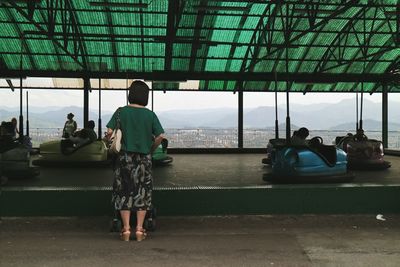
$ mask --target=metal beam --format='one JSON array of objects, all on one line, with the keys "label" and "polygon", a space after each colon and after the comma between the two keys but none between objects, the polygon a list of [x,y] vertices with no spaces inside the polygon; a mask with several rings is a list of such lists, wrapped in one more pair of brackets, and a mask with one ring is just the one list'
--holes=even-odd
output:
[{"label": "metal beam", "polygon": [[[222,26],[214,27],[209,27],[207,26],[198,28],[194,26],[193,27],[189,26],[180,25],[175,29],[180,30],[194,30],[198,29],[207,30],[233,31],[234,31],[238,28]],[[142,27],[139,25],[134,25],[113,23],[112,28],[122,28],[137,29],[141,28],[148,29],[165,29],[165,26],[161,25],[143,25]],[[98,23],[100,24],[88,23],[79,23],[79,27],[95,27],[102,28],[100,27],[108,28],[109,26],[108,24],[104,24]],[[74,24],[68,23],[64,23],[66,24],[55,22],[54,25],[57,26],[63,26],[63,25],[71,27]],[[309,31],[299,29],[292,29],[292,33],[305,33]],[[338,31],[328,30],[319,30],[318,33],[332,33],[334,34]],[[254,32],[254,28],[242,28],[241,31],[244,32]],[[13,22],[8,20],[4,20],[0,19],[0,23],[5,24],[13,24]],[[19,20],[18,24],[23,25],[30,25],[30,22],[20,21]],[[383,35],[388,34],[392,34],[392,31],[383,31],[378,33]],[[377,18],[373,21],[379,22],[382,21],[386,21],[389,19],[382,19]],[[282,32],[285,30],[279,29],[274,29],[275,32]],[[46,23],[36,22],[41,26],[46,26]],[[355,33],[363,34],[363,32],[356,29]],[[354,19],[343,18],[339,20],[348,20],[350,21]],[[248,14],[244,17],[248,18]],[[368,18],[365,20],[373,20]]]},{"label": "metal beam", "polygon": [[[321,26],[326,24],[327,23],[333,18],[348,10],[350,8],[357,2],[356,0],[352,0],[347,2],[346,3],[343,7],[339,8],[332,13],[332,14],[325,17],[322,20],[310,27],[308,29],[305,33],[299,34],[291,38],[287,41],[287,45],[291,44],[305,35],[316,30],[317,29]],[[259,57],[259,55],[254,55],[255,59],[253,65],[254,63],[254,65],[273,54],[278,52],[287,47],[285,46],[281,47],[271,51],[268,54],[262,57]]]},{"label": "metal beam", "polygon": [[[166,71],[140,72],[135,71],[119,72],[115,72],[111,71],[107,72],[87,71],[82,70],[78,71],[61,71],[17,70],[0,70],[0,77],[17,77],[21,76],[38,77],[62,77],[81,78],[85,77],[96,78],[100,78],[140,79],[170,81],[193,80],[216,80],[220,81],[227,80],[234,81],[238,80],[247,81],[275,81],[274,72],[255,72],[251,73],[227,72],[202,72]],[[301,83],[321,83],[344,82],[369,82],[373,83],[388,82],[399,81],[399,75],[390,73],[380,74],[368,74],[328,73],[322,73],[318,74],[310,73],[277,73],[277,81],[287,81]]]},{"label": "metal beam", "polygon": [[35,61],[34,61],[32,56],[30,53],[30,48],[28,45],[27,41],[24,37],[24,33],[21,30],[18,23],[15,19],[10,10],[6,10],[6,15],[10,18],[13,23],[13,27],[14,27],[19,36],[18,36],[21,40],[23,47],[24,45],[24,50],[28,52],[29,53],[28,58],[31,65],[34,69],[38,69],[37,68]]},{"label": "metal beam", "polygon": [[[129,43],[165,43],[165,36],[146,35],[148,36],[136,35],[114,35],[114,42]],[[214,46],[223,45],[229,45],[239,47],[255,47],[255,46],[267,48],[271,47],[272,48],[281,49],[285,47],[285,45],[281,43],[265,44],[259,44],[244,42],[217,41],[199,40],[196,42],[200,45]],[[104,34],[86,34],[84,35],[72,35],[68,38],[74,38],[74,36],[79,36],[83,37],[86,35],[85,42],[112,42],[110,39],[110,35]],[[45,34],[37,32],[27,32],[27,33],[36,35],[34,36],[27,36],[26,39],[29,40],[45,40],[49,39]],[[298,44],[294,45],[289,45],[288,48],[298,48],[305,47],[326,48],[327,46],[323,44]],[[195,41],[192,39],[184,38],[180,38],[176,37],[174,43],[190,44]],[[5,40],[10,39],[19,39],[19,36],[0,36],[0,38]],[[347,44],[344,48],[359,48],[359,45]],[[369,48],[382,48],[382,46],[376,45],[370,45]],[[52,38],[57,41],[61,41],[64,39],[56,38]],[[54,36],[61,36],[62,34],[55,33]],[[262,61],[265,60],[264,58],[258,60]],[[383,35],[384,38],[387,35]],[[139,39],[143,37],[143,40]],[[122,39],[115,39],[120,38]]]},{"label": "metal beam", "polygon": [[6,79],[6,81],[10,88],[13,93],[15,90],[15,88],[11,80],[10,79]]},{"label": "metal beam", "polygon": [[[112,27],[113,22],[112,17],[112,15],[109,7],[105,7],[106,14],[107,20],[109,27],[108,27],[110,35],[109,36],[111,40],[112,50],[113,55],[118,55],[117,46],[116,42],[115,41],[114,27]],[[113,61],[115,69],[118,73],[119,69],[118,59],[117,57],[113,57]],[[105,1],[104,3],[108,3],[108,1],[106,0]],[[101,67],[101,65],[99,68],[100,71]]]},{"label": "metal beam", "polygon": [[[142,55],[121,55],[123,54],[114,55],[90,54],[86,55],[89,57],[118,58],[142,58]],[[41,56],[59,56],[59,53],[36,52],[34,53],[22,53],[22,55]],[[290,62],[318,62],[321,61],[317,59],[297,58],[289,58]],[[242,60],[242,57],[233,57],[215,56],[211,59],[216,60]],[[341,60],[341,63],[348,63],[361,62],[365,60],[362,56],[361,58],[349,59],[345,59]],[[373,62],[382,63],[392,63],[394,60],[386,59],[382,59],[376,58]],[[21,52],[9,52],[0,52],[0,55],[21,55]],[[381,51],[379,55],[386,52],[397,48],[392,47],[384,46],[382,48],[386,50]],[[143,58],[160,59],[164,59],[164,56],[146,56]],[[175,59],[190,59],[190,56],[174,56]],[[280,60],[281,59],[277,57],[272,57],[264,62]],[[198,56],[197,59],[210,59],[209,57],[205,56]],[[337,62],[337,59],[327,59],[326,62]],[[228,68],[224,69],[229,72]],[[367,58],[373,56],[369,55]]]},{"label": "metal beam", "polygon": [[[243,15],[239,23],[238,31],[237,29],[236,31],[233,40],[234,43],[237,43],[242,33],[242,29],[245,24],[247,19],[247,15],[249,14],[251,6],[251,3],[250,3],[245,7],[247,7],[246,10],[247,10]],[[230,50],[229,55],[227,59],[229,59],[226,64],[225,69],[226,72],[230,71],[231,65],[233,61],[231,60],[235,57],[234,56],[237,46],[233,45],[232,45]],[[225,82],[224,85],[224,89],[226,89],[228,82]],[[269,5],[265,8],[268,9],[269,9]],[[243,84],[241,86],[243,89]],[[235,85],[238,86],[238,84]]]},{"label": "metal beam", "polygon": [[[194,72],[195,68],[196,58],[198,53],[198,49],[201,47],[199,43],[200,36],[201,34],[201,30],[199,29],[200,30],[195,30],[193,34],[193,38],[191,41],[192,47],[191,51],[191,55],[189,65],[189,70]],[[199,10],[197,14],[195,25],[197,28],[201,28],[203,24],[204,18],[206,12],[203,10]],[[201,2],[202,4],[206,1],[202,0]]]},{"label": "metal beam", "polygon": [[[269,50],[273,39],[272,39],[274,31],[274,26],[273,26],[271,31],[271,23],[274,25],[275,19],[277,13],[278,7],[280,6],[279,2],[275,7],[271,14],[271,5],[266,6],[265,11],[264,9],[263,15],[268,17],[267,23],[264,23],[264,17],[260,18],[257,25],[254,30],[250,41],[248,42],[251,44],[255,44],[255,46],[248,46],[244,57],[242,60],[242,64],[240,69],[242,73],[248,64],[248,59],[254,59],[254,54],[258,54],[262,46],[266,36],[269,38],[266,42],[268,45],[266,50]],[[250,66],[254,65],[250,60]]]},{"label": "metal beam", "polygon": [[[63,45],[53,38],[51,32],[47,31],[35,21],[18,5],[13,1],[7,1],[9,5],[10,5],[36,28],[40,34],[42,34],[47,35],[49,39],[53,42],[54,45],[62,49],[66,55],[70,56],[77,64],[83,68],[85,68],[85,65],[77,59],[77,56],[73,54]],[[50,11],[47,8],[46,11]]]},{"label": "metal beam", "polygon": [[[346,47],[341,44],[343,39],[342,35],[345,35],[345,44],[347,43],[347,39],[349,30],[354,20],[349,20],[336,35],[334,39],[325,51],[317,65],[314,70],[315,73],[322,72],[321,69],[323,69],[328,62],[332,62],[332,56],[337,63],[338,59],[334,53],[336,48],[337,52],[338,50],[339,57],[344,57],[345,53],[344,53]],[[309,85],[304,89],[303,94],[305,94],[311,90],[313,86]],[[362,13],[362,8],[353,16],[353,19],[358,18]],[[305,62],[305,58],[308,54],[311,48],[309,48],[302,58]],[[312,42],[314,43],[318,35],[315,35]],[[299,64],[299,66],[297,69],[297,73],[300,69],[302,64]],[[331,86],[334,88],[334,85]],[[332,52],[332,48],[334,49]]]},{"label": "metal beam", "polygon": [[[81,29],[79,21],[76,15],[74,5],[72,1],[70,0],[65,0],[66,6],[69,12],[70,19],[73,29],[72,33],[77,32],[81,35],[82,35],[82,29]],[[85,41],[82,36],[78,38],[78,44],[81,52],[81,56],[83,64],[86,70],[88,62],[87,55],[87,50]],[[65,24],[64,28],[68,28],[70,26],[68,25],[67,24],[67,20],[63,19],[63,24]],[[69,34],[65,34],[66,37]]]},{"label": "metal beam", "polygon": [[[116,9],[112,9],[112,12],[117,13],[138,13],[160,15],[167,15],[169,12],[161,11],[153,11],[127,8],[123,9],[119,8],[114,8]],[[341,1],[337,3],[330,1],[318,1],[320,6],[326,9],[328,7],[338,7],[336,8],[342,7],[348,2],[344,1]],[[379,1],[373,1],[376,3],[368,3],[368,7],[373,7],[396,8],[399,4],[391,4],[383,3],[386,1],[383,0]],[[104,11],[100,8],[76,8],[75,11],[80,12],[97,13],[101,13]],[[291,4],[300,4],[304,5],[306,1],[297,0],[295,1],[291,1],[285,0],[284,3]],[[242,16],[238,13],[233,13],[225,12],[217,15],[221,16]],[[362,7],[366,5],[359,1],[355,1],[352,5],[354,7]],[[192,11],[185,12],[185,14],[190,15],[196,15],[198,12]],[[45,9],[47,8],[39,6],[36,6],[36,10]],[[260,17],[261,15],[256,14],[252,14],[251,17]],[[273,0],[268,2],[272,3],[276,3],[281,1]],[[320,15],[319,17],[317,13],[316,19],[320,19],[324,17]],[[212,15],[216,13],[210,11],[207,15]],[[308,16],[298,16],[304,18],[308,18]],[[9,6],[5,6],[4,8],[9,8]],[[268,1],[264,1],[265,4]],[[248,0],[244,2],[249,2]]]},{"label": "metal beam", "polygon": [[168,7],[167,26],[167,30],[165,44],[165,65],[164,70],[170,71],[172,66],[173,46],[176,35],[181,17],[185,6],[185,1],[175,0],[177,1],[168,1]]}]

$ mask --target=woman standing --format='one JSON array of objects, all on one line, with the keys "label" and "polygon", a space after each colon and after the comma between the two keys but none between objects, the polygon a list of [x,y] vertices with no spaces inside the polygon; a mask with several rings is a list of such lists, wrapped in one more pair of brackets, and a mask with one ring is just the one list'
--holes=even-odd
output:
[{"label": "woman standing", "polygon": [[19,135],[19,132],[17,124],[17,120],[16,118],[12,118],[11,121],[13,128],[12,137],[13,139],[17,139],[17,135]]},{"label": "woman standing", "polygon": [[106,134],[110,137],[117,124],[117,119],[119,115],[120,127],[122,131],[122,144],[121,151],[118,155],[114,177],[112,201],[116,210],[120,211],[123,227],[121,233],[121,239],[128,242],[131,234],[130,223],[130,218],[131,212],[136,212],[137,218],[135,234],[137,241],[141,241],[146,237],[146,233],[142,226],[146,215],[146,211],[150,209],[152,202],[152,184],[153,186],[151,153],[159,146],[163,138],[164,131],[155,113],[146,108],[148,101],[149,88],[143,81],[134,81],[130,86],[128,98],[129,104],[126,106],[118,109],[113,115],[107,125],[108,130]]},{"label": "woman standing", "polygon": [[67,121],[66,121],[63,129],[63,133],[62,137],[67,138],[72,137],[74,132],[77,130],[77,125],[76,121],[73,120],[74,115],[73,113],[69,113],[67,116]]}]

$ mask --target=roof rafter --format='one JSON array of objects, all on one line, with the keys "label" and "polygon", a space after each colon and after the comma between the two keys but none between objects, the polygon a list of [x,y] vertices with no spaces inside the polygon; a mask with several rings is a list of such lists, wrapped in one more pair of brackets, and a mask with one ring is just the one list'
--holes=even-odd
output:
[{"label": "roof rafter", "polygon": [[[83,56],[82,57],[83,62],[78,61],[78,55],[79,49],[75,48],[73,53],[70,52],[67,47],[60,43],[56,40],[53,38],[52,33],[53,26],[48,26],[51,27],[46,30],[41,26],[32,18],[31,18],[29,14],[25,12],[22,8],[13,1],[11,1],[7,0],[9,4],[10,5],[19,13],[33,25],[35,26],[35,28],[39,31],[36,33],[41,34],[47,36],[49,40],[51,40],[55,46],[59,47],[65,54],[69,56],[81,67],[85,69],[86,69],[86,64],[85,60]],[[49,19],[48,24],[52,25],[51,19],[56,17],[56,15],[55,15],[51,18],[47,18]],[[47,10],[49,11],[52,10],[53,5],[50,5]],[[49,0],[51,4],[54,0]],[[82,47],[82,43],[80,43],[80,48]],[[66,2],[61,2],[64,3],[68,3]],[[72,12],[71,9],[70,12]],[[27,34],[29,33],[24,33]]]},{"label": "roof rafter", "polygon": [[[105,6],[105,10],[108,24],[109,27],[108,28],[109,30],[112,47],[112,51],[116,56],[118,50],[117,49],[117,43],[115,42],[114,31],[114,27],[112,27],[113,22],[112,17],[112,15],[110,11],[110,8],[106,7]],[[113,61],[116,71],[120,71],[119,70],[118,58],[114,56]],[[109,2],[107,1],[109,0],[105,0],[105,3]],[[101,69],[101,66],[98,68]],[[100,62],[99,64],[101,64]]]},{"label": "roof rafter", "polygon": [[[10,10],[6,10],[6,13],[9,18],[14,22],[13,24],[20,38],[25,51],[26,51],[31,55],[28,55],[28,58],[30,62],[31,66],[33,66],[34,69],[38,69],[37,68],[36,64],[30,52],[31,51],[26,39],[24,38],[24,34],[19,26]],[[22,49],[21,50],[22,52]]]},{"label": "roof rafter", "polygon": [[[359,17],[362,13],[365,7],[363,7],[352,17],[353,19],[348,21],[336,36],[329,46],[327,48],[314,70],[314,73],[322,72],[322,71],[328,62],[331,62],[331,58],[334,57],[336,61],[341,60],[342,56],[343,58],[348,38],[349,32],[352,27],[353,21]],[[303,92],[304,94],[312,89],[313,85],[307,85]],[[338,51],[339,57],[335,57],[335,48]],[[303,60],[309,52],[309,49],[305,55],[304,54]],[[315,35],[314,40],[319,36]],[[298,72],[300,68],[300,64],[297,70]],[[344,39],[344,45],[341,44]]]},{"label": "roof rafter", "polygon": [[[331,14],[325,17],[320,21],[312,26],[308,28],[306,32],[299,34],[289,39],[288,42],[287,46],[288,46],[305,35],[315,30],[329,22],[331,19],[343,13],[353,6],[353,4],[357,2],[356,0],[349,0],[341,8],[336,10]],[[280,51],[285,48],[283,46],[282,48],[278,48],[269,52],[266,56],[260,57],[257,55],[255,55],[256,57],[253,64],[257,64],[259,62],[263,59],[266,58],[272,54]]]},{"label": "roof rafter", "polygon": [[170,70],[171,70],[172,65],[173,47],[174,41],[179,24],[185,5],[185,1],[177,0],[175,1],[168,1],[168,9],[167,26],[167,30],[165,44],[165,70],[169,71]]}]

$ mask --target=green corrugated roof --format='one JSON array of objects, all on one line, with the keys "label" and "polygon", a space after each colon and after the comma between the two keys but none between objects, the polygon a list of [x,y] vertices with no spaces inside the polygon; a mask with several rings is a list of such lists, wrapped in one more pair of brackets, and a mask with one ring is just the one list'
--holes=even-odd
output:
[{"label": "green corrugated roof", "polygon": [[[100,61],[107,66],[105,77],[109,73],[122,78],[133,73],[142,75],[165,72],[170,79],[169,73],[182,72],[190,80],[194,74],[213,72],[235,74],[230,81],[216,80],[201,80],[199,90],[275,90],[275,82],[270,80],[243,81],[244,74],[253,73],[287,73],[286,63],[291,75],[313,74],[316,78],[320,74],[374,74],[381,75],[399,71],[400,51],[399,15],[400,5],[399,0],[366,1],[337,0],[325,1],[280,1],[256,0],[246,1],[230,0],[210,1],[196,0],[192,1],[164,0],[64,0],[0,1],[0,71],[19,71],[20,54],[23,50],[23,70],[39,76],[53,74],[57,76],[99,72]],[[294,83],[290,86],[292,91],[350,91],[359,90],[360,86],[352,82],[339,82],[325,85]],[[179,89],[176,83],[157,83],[157,90]],[[368,83],[363,87],[370,92],[381,90],[380,83]],[[398,78],[388,84],[390,91],[400,91]],[[286,90],[285,82],[279,82],[278,91]]]}]

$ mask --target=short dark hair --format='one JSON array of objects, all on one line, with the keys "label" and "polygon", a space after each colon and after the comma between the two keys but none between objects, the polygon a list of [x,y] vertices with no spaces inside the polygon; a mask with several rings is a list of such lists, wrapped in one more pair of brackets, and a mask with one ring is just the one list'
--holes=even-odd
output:
[{"label": "short dark hair", "polygon": [[93,129],[95,128],[95,122],[93,120],[89,120],[88,123],[88,128]]},{"label": "short dark hair", "polygon": [[137,80],[133,81],[129,89],[128,100],[130,104],[136,104],[144,106],[146,106],[148,103],[149,88],[145,82]]},{"label": "short dark hair", "polygon": [[309,130],[307,128],[303,127],[301,128],[296,132],[298,132],[298,136],[305,139],[307,136],[308,138],[309,132]]}]

